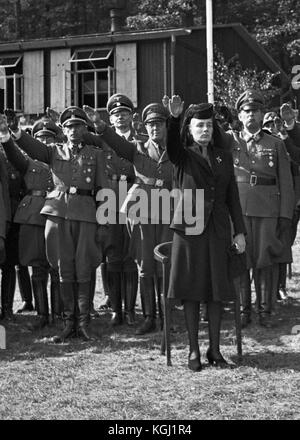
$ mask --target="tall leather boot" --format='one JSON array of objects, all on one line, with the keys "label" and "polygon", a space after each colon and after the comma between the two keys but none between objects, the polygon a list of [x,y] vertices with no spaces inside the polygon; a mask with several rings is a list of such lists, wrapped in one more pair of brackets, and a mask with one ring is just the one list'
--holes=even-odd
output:
[{"label": "tall leather boot", "polygon": [[110,301],[108,284],[107,277],[107,266],[106,262],[104,262],[100,264],[100,270],[101,274],[102,282],[105,298],[104,302],[100,305],[99,309],[100,311],[104,310],[108,310],[111,306],[111,302]]},{"label": "tall leather boot", "polygon": [[251,287],[250,274],[249,270],[247,270],[241,275],[240,276],[237,282],[239,290],[241,306],[241,324],[242,328],[244,328],[249,324],[251,323]]},{"label": "tall leather boot", "polygon": [[141,335],[145,334],[155,330],[156,326],[156,306],[155,295],[154,282],[153,277],[140,277],[140,286],[142,305],[143,312],[145,319],[144,323],[136,330],[136,334]]},{"label": "tall leather boot", "polygon": [[132,272],[123,272],[124,299],[124,312],[126,321],[129,326],[135,325],[135,307],[137,295],[138,283],[138,274],[137,270]]},{"label": "tall leather boot", "polygon": [[32,289],[30,279],[29,271],[27,266],[17,265],[16,267],[16,271],[18,282],[20,292],[22,300],[22,304],[21,308],[17,310],[17,313],[22,313],[25,311],[32,311],[34,310],[32,302]]},{"label": "tall leather boot", "polygon": [[50,291],[51,311],[51,315],[52,323],[54,323],[56,319],[60,319],[62,318],[63,306],[60,291],[60,286],[59,275],[58,270],[52,269],[51,267],[50,272]]},{"label": "tall leather boot", "polygon": [[281,301],[285,301],[288,299],[288,295],[286,289],[287,266],[287,264],[285,263],[279,263],[279,270],[278,285],[277,296],[277,300]]},{"label": "tall leather boot", "polygon": [[92,340],[90,334],[89,336],[88,328],[90,320],[90,282],[83,283],[77,283],[78,307],[79,314],[78,321],[78,331],[79,335],[86,341]]},{"label": "tall leather boot", "polygon": [[272,327],[271,315],[272,293],[272,266],[261,269],[257,269],[255,274],[256,280],[256,286],[258,306],[259,320],[260,325],[268,328]]},{"label": "tall leather boot", "polygon": [[112,312],[111,325],[115,326],[122,324],[122,307],[121,284],[121,272],[112,272],[108,271],[107,273],[108,289],[109,287],[111,306]]},{"label": "tall leather boot", "polygon": [[90,315],[93,317],[98,317],[99,315],[99,313],[95,310],[94,305],[94,299],[96,287],[96,269],[93,269],[91,273],[90,290]]},{"label": "tall leather boot", "polygon": [[67,339],[71,337],[76,334],[76,330],[75,299],[74,282],[61,282],[60,287],[61,296],[63,305],[65,326],[64,330],[60,334],[53,337],[53,342],[58,343],[64,342]]},{"label": "tall leather boot", "polygon": [[209,339],[209,348],[207,351],[207,357],[209,364],[215,366],[220,367],[224,367],[228,365],[228,364],[220,352],[220,331],[221,327],[222,307],[222,302],[208,301],[207,306],[208,319]]},{"label": "tall leather boot", "polygon": [[2,315],[2,319],[12,320],[14,319],[13,314],[13,304],[16,282],[16,274],[15,267],[10,265],[4,265],[2,269],[1,292],[1,301]]},{"label": "tall leather boot", "polygon": [[48,304],[47,285],[47,279],[40,279],[35,277],[34,270],[36,268],[33,268],[32,284],[32,288],[34,293],[34,297],[36,297],[38,302],[38,322],[32,325],[31,328],[33,330],[39,330],[43,328],[49,324],[49,308]]}]

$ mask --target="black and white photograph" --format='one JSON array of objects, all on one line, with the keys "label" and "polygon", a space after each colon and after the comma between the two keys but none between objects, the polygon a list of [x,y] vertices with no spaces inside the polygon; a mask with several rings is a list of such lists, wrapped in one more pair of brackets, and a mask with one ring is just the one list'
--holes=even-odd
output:
[{"label": "black and white photograph", "polygon": [[300,419],[300,6],[299,0],[0,0],[0,421],[96,421],[94,427],[102,438],[197,438],[204,428],[212,434],[215,421],[295,421]]}]

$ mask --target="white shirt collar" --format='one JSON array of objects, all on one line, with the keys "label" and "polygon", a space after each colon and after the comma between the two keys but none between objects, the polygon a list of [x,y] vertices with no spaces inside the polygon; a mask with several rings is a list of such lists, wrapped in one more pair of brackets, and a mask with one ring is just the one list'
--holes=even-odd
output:
[{"label": "white shirt collar", "polygon": [[249,132],[245,127],[244,130],[243,130],[249,139],[253,137],[254,139],[258,134],[259,136],[259,134],[261,130],[261,128],[259,128],[259,130],[257,132],[253,133]]},{"label": "white shirt collar", "polygon": [[124,137],[125,137],[125,138],[127,141],[130,136],[131,135],[131,131],[129,129],[128,131],[124,133],[119,130],[116,129],[116,132],[119,136]]}]

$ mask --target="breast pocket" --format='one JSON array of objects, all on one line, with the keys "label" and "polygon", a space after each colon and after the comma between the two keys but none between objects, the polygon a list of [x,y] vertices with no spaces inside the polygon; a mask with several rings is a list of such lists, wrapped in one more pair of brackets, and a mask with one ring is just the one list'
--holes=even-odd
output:
[{"label": "breast pocket", "polygon": [[53,170],[54,174],[59,175],[61,175],[66,169],[69,165],[69,161],[60,157],[56,157],[54,160],[53,165]]},{"label": "breast pocket", "polygon": [[42,169],[41,169],[37,167],[36,168],[35,167],[29,169],[26,176],[26,183],[28,188],[32,188],[36,183],[40,182],[42,177],[41,172],[42,174]]}]

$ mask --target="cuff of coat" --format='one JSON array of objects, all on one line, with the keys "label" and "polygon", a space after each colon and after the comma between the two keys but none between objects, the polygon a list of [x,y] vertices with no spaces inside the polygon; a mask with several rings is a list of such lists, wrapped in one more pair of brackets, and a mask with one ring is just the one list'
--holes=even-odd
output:
[{"label": "cuff of coat", "polygon": [[19,140],[22,134],[22,132],[20,128],[16,131],[11,131],[11,137],[15,140]]}]

